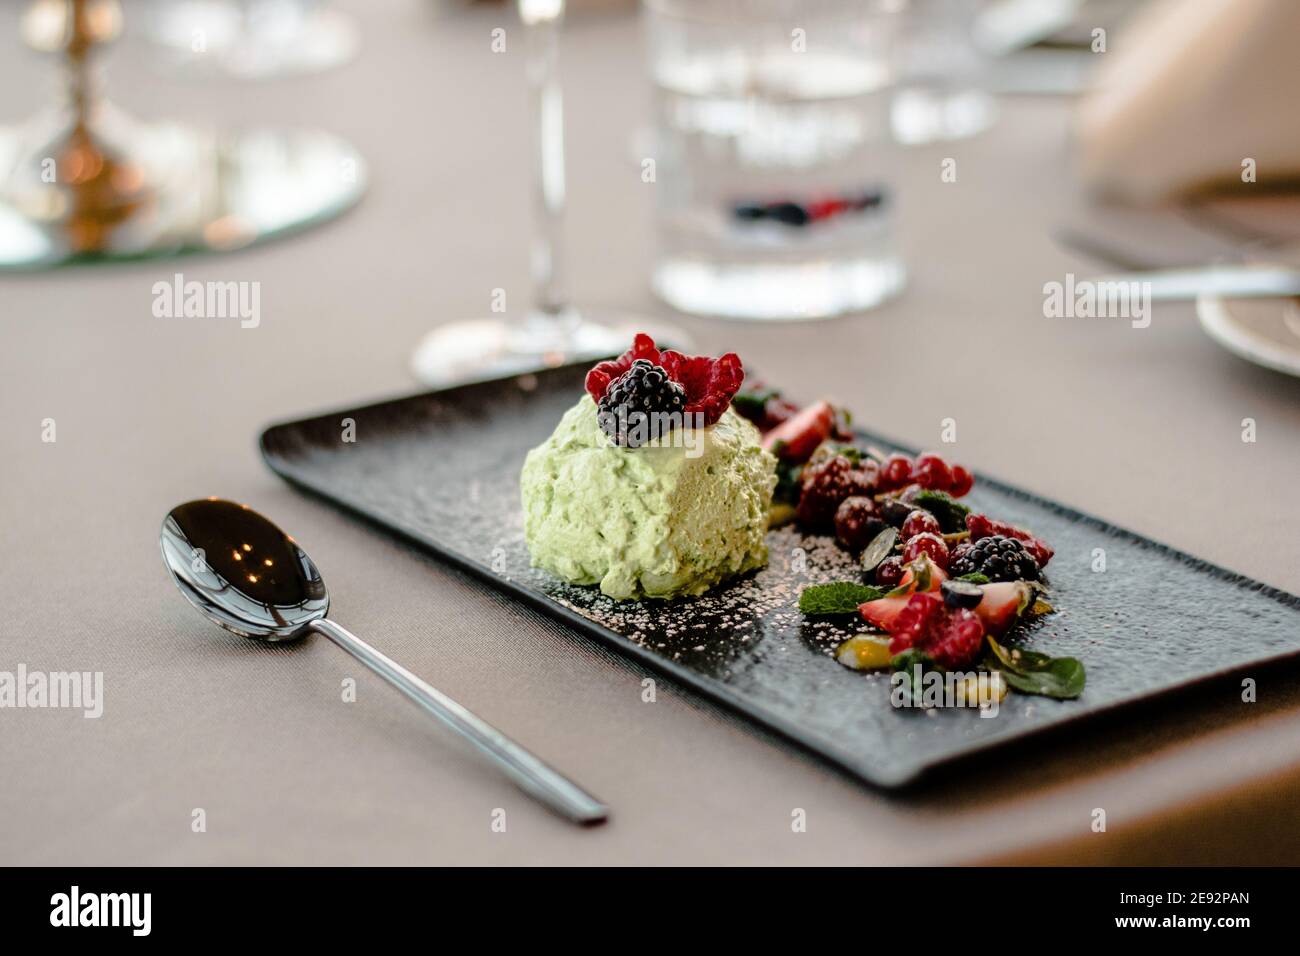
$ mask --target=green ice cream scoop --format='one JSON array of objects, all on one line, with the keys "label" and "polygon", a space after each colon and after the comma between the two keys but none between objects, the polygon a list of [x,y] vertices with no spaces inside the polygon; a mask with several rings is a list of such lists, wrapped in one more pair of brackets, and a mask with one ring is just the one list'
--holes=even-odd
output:
[{"label": "green ice cream scoop", "polygon": [[775,480],[776,459],[761,447],[757,428],[729,408],[713,427],[675,430],[637,449],[613,445],[598,425],[596,403],[586,395],[562,417],[552,436],[528,454],[520,477],[526,537],[533,564],[572,584],[599,584],[602,592],[615,599],[662,598],[701,594],[721,581],[766,564],[765,533]]}]

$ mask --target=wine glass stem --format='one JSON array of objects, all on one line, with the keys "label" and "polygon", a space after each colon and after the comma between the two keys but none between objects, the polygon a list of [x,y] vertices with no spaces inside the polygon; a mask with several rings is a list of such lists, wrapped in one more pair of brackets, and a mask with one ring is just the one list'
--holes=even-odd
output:
[{"label": "wine glass stem", "polygon": [[[536,164],[533,181],[535,219],[532,254],[533,310],[545,318],[560,319],[566,312],[567,302],[564,289],[561,246],[566,192],[562,93],[558,73],[559,33],[565,5],[551,2],[545,14],[524,15],[531,119],[534,125],[534,160]],[[537,5],[536,0],[520,0],[521,11]]]}]

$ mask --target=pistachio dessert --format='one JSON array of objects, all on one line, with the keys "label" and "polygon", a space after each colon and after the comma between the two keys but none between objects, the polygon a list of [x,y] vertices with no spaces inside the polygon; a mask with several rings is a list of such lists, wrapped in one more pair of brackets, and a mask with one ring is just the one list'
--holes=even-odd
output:
[{"label": "pistachio dessert", "polygon": [[732,352],[715,359],[659,349],[648,335],[638,334],[631,349],[616,360],[598,363],[586,376],[586,393],[563,417],[550,437],[527,454],[521,478],[525,534],[533,565],[571,584],[599,586],[603,594],[618,600],[696,596],[725,581],[767,564],[765,537],[776,475],[776,457],[763,447],[757,427],[729,407],[744,378],[742,363]]}]

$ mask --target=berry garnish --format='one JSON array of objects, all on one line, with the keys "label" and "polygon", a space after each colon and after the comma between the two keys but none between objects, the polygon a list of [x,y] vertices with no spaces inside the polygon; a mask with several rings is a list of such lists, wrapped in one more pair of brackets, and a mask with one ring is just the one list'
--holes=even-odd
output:
[{"label": "berry garnish", "polygon": [[625,373],[612,382],[598,404],[598,421],[603,431],[617,445],[636,448],[661,435],[682,422],[681,414],[685,406],[686,390],[679,384],[669,379],[665,370],[646,359],[636,359]]},{"label": "berry garnish", "polygon": [[871,497],[864,495],[854,495],[844,499],[839,505],[834,515],[834,524],[837,540],[845,549],[856,552],[865,547],[886,527],[885,522],[877,515],[877,506]]},{"label": "berry garnish", "polygon": [[905,542],[922,533],[928,533],[939,536],[942,532],[939,522],[930,512],[918,509],[910,512],[903,523],[901,530],[901,537]]},{"label": "berry garnish", "polygon": [[963,607],[972,610],[980,605],[984,597],[984,592],[980,586],[971,582],[954,579],[949,579],[941,583],[941,592],[946,603],[951,607]]},{"label": "berry garnish", "polygon": [[598,404],[602,400],[614,381],[629,371],[636,360],[643,359],[663,370],[669,380],[681,386],[685,394],[684,414],[688,416],[701,415],[703,426],[714,425],[726,410],[744,379],[744,370],[739,357],[733,353],[727,353],[715,359],[707,356],[688,356],[673,350],[659,350],[650,336],[638,332],[631,348],[617,359],[598,363],[586,374],[585,389]]},{"label": "berry garnish", "polygon": [[1032,606],[1033,592],[1030,585],[1023,582],[999,582],[980,586],[984,597],[974,611],[983,624],[987,633],[999,635],[1006,631]]},{"label": "berry garnish", "polygon": [[949,553],[947,545],[943,538],[936,533],[924,532],[914,536],[907,541],[904,548],[903,557],[904,563],[910,563],[923,554],[928,555],[932,561],[942,569],[947,570],[949,562]]},{"label": "berry garnish", "polygon": [[879,586],[892,589],[898,585],[903,575],[904,567],[901,556],[891,556],[882,561],[875,570],[875,580]]},{"label": "berry garnish", "polygon": [[797,511],[797,519],[807,531],[826,531],[832,528],[833,520],[840,503],[850,496],[859,495],[871,496],[875,490],[876,474],[873,463],[867,462],[855,463],[841,453],[809,464],[803,470],[801,491]]},{"label": "berry garnish", "polygon": [[880,470],[882,490],[891,490],[902,487],[911,482],[913,465],[912,460],[906,455],[896,453],[888,456]]},{"label": "berry garnish", "polygon": [[952,484],[952,474],[950,466],[937,454],[927,451],[916,458],[914,466],[914,478],[917,484],[924,488],[934,490],[945,490]]},{"label": "berry garnish", "polygon": [[896,654],[913,647],[920,649],[942,668],[957,670],[974,663],[984,644],[984,629],[978,617],[970,609],[949,607],[933,593],[918,593],[911,596],[892,621],[890,651]]},{"label": "berry garnish", "polygon": [[953,465],[951,469],[951,484],[947,490],[952,497],[959,498],[969,493],[973,486],[974,482],[973,474],[962,465]]},{"label": "berry garnish", "polygon": [[975,542],[956,559],[951,562],[950,569],[954,575],[981,574],[993,581],[1036,580],[1039,576],[1040,566],[1026,545],[1020,540],[1002,535],[990,535]]},{"label": "berry garnish", "polygon": [[1037,563],[1040,569],[1046,567],[1054,553],[1053,549],[1030,532],[980,514],[971,514],[966,516],[966,524],[973,542],[995,535],[1000,535],[1016,539],[1024,543],[1027,549]]}]

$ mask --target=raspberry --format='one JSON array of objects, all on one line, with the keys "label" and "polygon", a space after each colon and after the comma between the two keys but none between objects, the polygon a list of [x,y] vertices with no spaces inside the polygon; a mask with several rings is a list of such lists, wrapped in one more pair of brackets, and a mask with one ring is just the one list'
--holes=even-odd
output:
[{"label": "raspberry", "polygon": [[890,630],[891,638],[890,649],[895,655],[920,643],[928,633],[931,621],[943,608],[943,601],[938,597],[930,593],[916,593],[911,596],[895,618]]},{"label": "raspberry", "polygon": [[744,379],[744,370],[739,357],[733,353],[727,353],[715,359],[707,356],[688,356],[672,350],[659,350],[650,336],[638,332],[631,348],[617,359],[598,363],[586,374],[585,389],[598,404],[614,382],[628,371],[636,360],[643,359],[662,368],[669,379],[685,390],[685,414],[701,414],[704,427],[715,424],[729,406]]},{"label": "raspberry", "polygon": [[903,560],[905,564],[912,562],[923,553],[927,555],[942,569],[946,571],[949,564],[950,557],[946,543],[942,537],[937,534],[927,532],[923,532],[909,539],[904,547]]},{"label": "raspberry", "polygon": [[890,651],[894,654],[915,647],[927,654],[937,665],[949,670],[957,670],[974,663],[982,648],[984,631],[979,619],[968,609],[947,607],[942,599],[932,593],[920,593],[912,595],[894,619],[891,629]]},{"label": "raspberry", "polygon": [[917,456],[914,467],[914,479],[921,487],[932,490],[946,490],[952,483],[952,473],[950,467],[941,456],[931,452],[927,452]]},{"label": "raspberry", "polygon": [[1031,533],[1004,522],[994,520],[980,514],[973,513],[966,516],[966,523],[973,543],[996,534],[1019,540],[1024,543],[1027,549],[1037,563],[1040,569],[1045,567],[1054,554],[1054,550]]},{"label": "raspberry", "polygon": [[941,534],[941,528],[937,520],[930,512],[918,509],[911,512],[903,523],[900,534],[904,542],[922,533]]},{"label": "raspberry", "polygon": [[810,531],[824,531],[831,529],[836,511],[844,499],[854,495],[871,496],[875,489],[876,473],[874,464],[865,462],[857,466],[846,456],[837,454],[832,457],[811,463],[804,468],[802,474],[802,487],[796,513],[800,524]]},{"label": "raspberry", "polygon": [[938,664],[948,670],[959,670],[975,663],[983,646],[984,630],[979,618],[970,610],[964,608],[956,609],[945,608],[941,624],[922,645],[922,649]]},{"label": "raspberry", "polygon": [[685,405],[685,391],[682,386],[670,380],[665,370],[646,359],[636,359],[627,372],[612,383],[598,404],[598,421],[603,431],[618,445],[635,448],[662,434],[664,421],[669,428],[682,423],[680,417],[664,419],[656,415],[680,415]]},{"label": "raspberry", "polygon": [[1002,535],[990,535],[977,541],[957,559],[951,562],[950,567],[953,574],[959,576],[974,573],[982,574],[991,581],[1036,580],[1039,575],[1039,565],[1025,544],[1019,540]]}]

